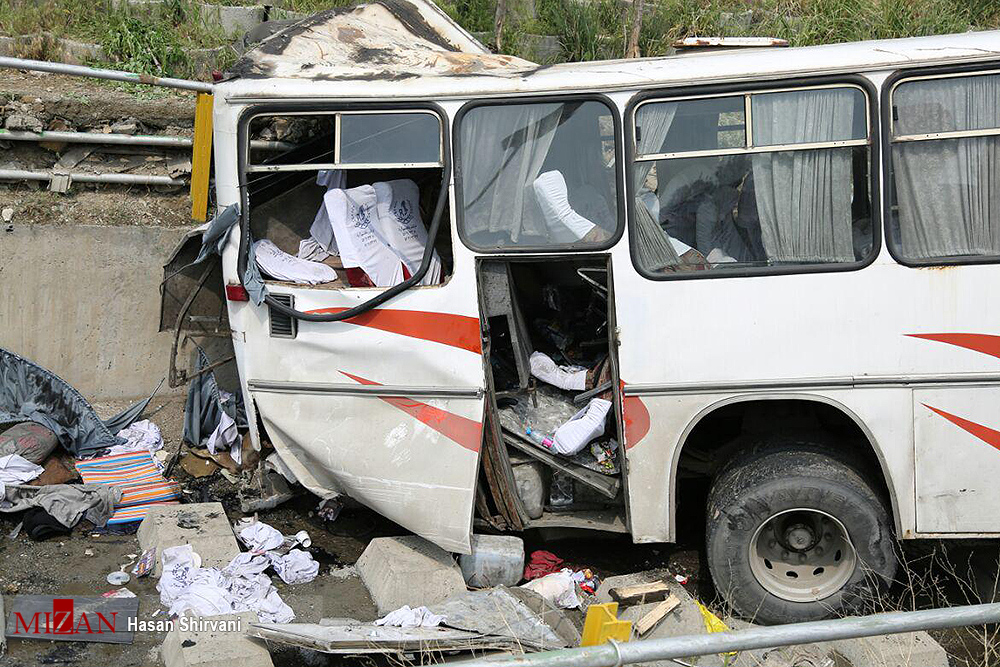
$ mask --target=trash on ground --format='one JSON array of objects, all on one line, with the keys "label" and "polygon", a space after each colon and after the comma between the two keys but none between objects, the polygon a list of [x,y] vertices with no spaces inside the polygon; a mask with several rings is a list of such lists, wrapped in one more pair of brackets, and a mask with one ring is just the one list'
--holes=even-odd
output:
[{"label": "trash on ground", "polygon": [[71,529],[84,517],[97,526],[105,526],[111,518],[116,504],[121,500],[122,492],[119,487],[90,484],[70,484],[39,486],[7,484],[0,502],[0,512],[13,513],[28,510],[22,518],[25,531],[34,539],[41,539],[60,529]]},{"label": "trash on ground", "polygon": [[535,550],[531,555],[528,563],[525,567],[523,575],[524,579],[530,581],[560,571],[564,560],[551,552],[543,550]]},{"label": "trash on ground", "polygon": [[582,601],[577,591],[579,586],[573,577],[573,570],[564,569],[558,572],[546,575],[526,583],[522,587],[535,592],[556,606],[564,609],[581,607]]},{"label": "trash on ground", "polygon": [[474,534],[471,538],[471,554],[463,554],[459,556],[459,564],[466,582],[472,588],[485,588],[493,586],[515,586],[522,578],[524,566],[524,548],[522,539],[515,536],[499,536]]},{"label": "trash on ground", "polygon": [[139,578],[146,576],[155,568],[156,558],[156,548],[154,547],[143,552],[138,561],[133,568],[132,574]]},{"label": "trash on ground", "polygon": [[108,574],[106,578],[109,584],[119,586],[124,585],[130,581],[130,575],[123,571],[115,571]]},{"label": "trash on ground", "polygon": [[42,464],[55,449],[59,443],[55,433],[41,424],[30,422],[22,422],[12,426],[0,434],[0,457],[10,454],[16,454],[35,464]]},{"label": "trash on ground", "polygon": [[425,606],[413,608],[405,605],[374,621],[374,625],[381,626],[406,628],[425,627],[436,627],[445,622],[446,616],[433,613]]}]

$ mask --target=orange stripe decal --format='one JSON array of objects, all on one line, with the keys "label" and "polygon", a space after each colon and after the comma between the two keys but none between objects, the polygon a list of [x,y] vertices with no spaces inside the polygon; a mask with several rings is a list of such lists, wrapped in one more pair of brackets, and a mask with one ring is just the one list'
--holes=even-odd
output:
[{"label": "orange stripe decal", "polygon": [[[480,323],[479,318],[452,314],[423,311],[390,309],[374,309],[344,321],[350,324],[369,327],[392,333],[418,338],[447,345],[479,354],[482,352],[481,344]],[[305,311],[311,314],[343,313],[347,308],[334,307]]]},{"label": "orange stripe decal", "polygon": [[925,334],[905,334],[906,336],[950,344],[1000,358],[1000,336],[987,334],[965,333],[929,333]]},{"label": "orange stripe decal", "polygon": [[1000,450],[1000,431],[995,430],[977,423],[949,413],[926,404],[921,404],[925,407],[956,425],[986,443],[999,450]]},{"label": "orange stripe decal", "polygon": [[[409,398],[389,396],[379,396],[380,399],[409,414],[418,420],[467,449],[479,453],[482,437],[482,423],[466,418]],[[343,375],[363,385],[376,386],[383,386],[379,383],[356,376],[341,370]]]},{"label": "orange stripe decal", "polygon": [[[650,428],[650,413],[639,396],[624,396],[622,402],[625,442],[626,450],[634,446],[645,437]],[[625,383],[621,381],[621,388],[624,389]]]}]

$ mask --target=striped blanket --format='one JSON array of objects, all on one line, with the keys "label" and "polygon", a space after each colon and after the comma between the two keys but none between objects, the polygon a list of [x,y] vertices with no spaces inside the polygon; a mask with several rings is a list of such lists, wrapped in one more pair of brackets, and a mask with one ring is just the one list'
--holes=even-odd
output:
[{"label": "striped blanket", "polygon": [[122,489],[123,496],[108,524],[118,524],[143,520],[150,506],[157,504],[175,504],[181,495],[180,486],[175,482],[167,480],[162,476],[148,451],[137,451],[77,461],[76,467],[84,482],[90,484],[116,485]]}]

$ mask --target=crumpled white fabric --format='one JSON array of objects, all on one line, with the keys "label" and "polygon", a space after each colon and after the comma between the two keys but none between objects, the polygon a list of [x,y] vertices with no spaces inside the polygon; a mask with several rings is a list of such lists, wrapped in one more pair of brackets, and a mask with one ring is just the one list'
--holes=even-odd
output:
[{"label": "crumpled white fabric", "polygon": [[376,286],[385,287],[400,283],[403,279],[403,263],[375,231],[378,218],[376,191],[372,185],[364,185],[346,190],[332,187],[324,196],[324,206],[331,224],[341,260],[345,268],[361,267]]},{"label": "crumpled white fabric", "polygon": [[310,285],[332,282],[338,279],[336,271],[331,267],[323,263],[304,259],[286,253],[280,249],[271,241],[265,239],[254,243],[254,256],[258,265],[262,271],[275,279]]},{"label": "crumpled white fabric", "polygon": [[446,621],[446,616],[434,614],[425,606],[416,607],[411,609],[407,604],[374,621],[375,625],[407,628],[418,627],[437,627]]},{"label": "crumpled white fabric", "polygon": [[553,449],[562,455],[572,455],[582,450],[589,442],[602,435],[605,430],[606,417],[612,405],[610,401],[598,398],[592,398],[586,407],[582,409],[569,420],[558,428],[553,435]]},{"label": "crumpled white fabric", "polygon": [[266,556],[240,553],[223,569],[200,567],[201,559],[189,544],[165,549],[162,554],[162,574],[157,586],[162,604],[169,606],[169,614],[174,615],[190,612],[199,615],[216,615],[242,611],[255,611],[262,622],[285,623],[294,619],[294,612],[281,599],[268,576],[262,573],[270,563]]},{"label": "crumpled white fabric", "polygon": [[206,445],[210,453],[215,454],[219,452],[232,447],[239,438],[238,430],[235,421],[223,410],[221,413],[220,421],[216,428],[208,437]]},{"label": "crumpled white fabric", "polygon": [[579,366],[559,366],[547,355],[536,350],[529,356],[530,373],[537,378],[553,386],[570,391],[583,391],[586,387],[587,369]]},{"label": "crumpled white fabric", "polygon": [[[376,232],[381,239],[406,267],[411,275],[415,274],[420,267],[424,252],[428,239],[428,233],[420,215],[419,203],[420,197],[419,188],[415,182],[409,179],[399,179],[387,182],[377,182],[373,184],[376,195],[376,207],[377,213]],[[442,267],[440,258],[436,250],[433,250],[428,270],[420,282],[421,285],[435,285],[440,283]]]},{"label": "crumpled white fabric", "polygon": [[273,550],[281,546],[284,542],[284,538],[281,532],[269,525],[259,521],[257,521],[246,526],[239,531],[239,537],[251,552],[260,553]]},{"label": "crumpled white fabric", "polygon": [[5,484],[22,484],[32,480],[42,474],[44,468],[33,463],[18,454],[9,454],[0,457],[0,499],[3,498],[5,491]]},{"label": "crumpled white fabric", "polygon": [[318,240],[310,236],[300,241],[298,251],[296,256],[301,259],[316,262],[321,262],[334,255],[325,250]]},{"label": "crumpled white fabric", "polygon": [[522,587],[533,591],[554,605],[561,608],[576,608],[583,604],[577,592],[577,583],[574,579],[572,570],[564,569],[559,572],[553,573],[526,583]]},{"label": "crumpled white fabric", "polygon": [[163,448],[164,444],[161,432],[158,426],[150,420],[144,419],[135,422],[117,433],[118,437],[125,438],[127,443],[113,446],[108,450],[110,455],[146,450],[153,454]]},{"label": "crumpled white fabric", "polygon": [[554,170],[543,173],[533,181],[533,189],[540,208],[547,222],[550,226],[549,230],[553,239],[558,242],[569,243],[579,241],[597,226],[576,212],[569,203],[567,185],[561,172]]},{"label": "crumpled white fabric", "polygon": [[[324,202],[317,211],[310,229],[310,238],[315,240],[322,250],[326,251],[330,254],[338,254],[338,248],[326,206]],[[331,189],[335,188],[340,189],[346,187],[346,172],[342,170],[321,170],[317,172],[316,181],[317,185]],[[302,253],[303,249],[301,242],[298,256],[315,261],[322,261],[316,257],[303,257]]]},{"label": "crumpled white fabric", "polygon": [[310,553],[297,549],[291,549],[286,555],[280,555],[271,551],[266,555],[275,571],[286,584],[298,584],[311,582],[318,575],[319,563],[315,561]]}]

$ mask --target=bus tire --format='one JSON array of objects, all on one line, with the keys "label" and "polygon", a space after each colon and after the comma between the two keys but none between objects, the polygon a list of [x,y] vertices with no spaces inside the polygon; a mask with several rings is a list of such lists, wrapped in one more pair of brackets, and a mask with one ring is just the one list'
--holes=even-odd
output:
[{"label": "bus tire", "polygon": [[723,468],[714,480],[708,498],[706,540],[708,565],[718,593],[742,616],[757,623],[772,624],[811,621],[847,614],[866,603],[870,604],[894,576],[897,565],[893,528],[885,501],[861,473],[830,450],[804,443],[754,451],[736,458]]}]

